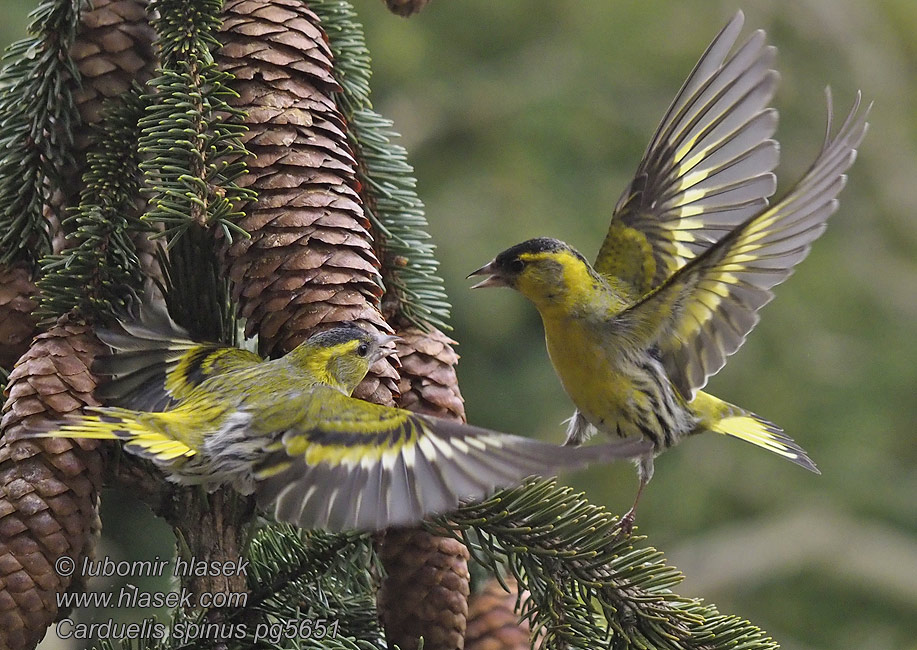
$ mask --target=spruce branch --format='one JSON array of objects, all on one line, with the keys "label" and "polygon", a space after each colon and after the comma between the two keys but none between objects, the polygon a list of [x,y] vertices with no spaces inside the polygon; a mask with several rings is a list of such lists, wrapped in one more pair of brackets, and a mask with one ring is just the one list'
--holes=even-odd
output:
[{"label": "spruce branch", "polygon": [[582,494],[557,484],[555,480],[531,479],[516,488],[500,491],[487,501],[465,506],[449,517],[430,524],[431,530],[448,530],[466,543],[473,559],[499,576],[505,566],[529,596],[521,605],[521,615],[528,620],[534,635],[542,635],[542,648],[649,648],[671,650],[702,648],[709,650],[772,650],[778,647],[763,631],[738,617],[721,615],[714,606],[679,596],[670,590],[684,578],[679,571],[666,563],[661,552],[638,544],[645,538],[621,535],[616,527],[617,519],[603,508],[589,503]]},{"label": "spruce branch", "polygon": [[213,231],[195,225],[186,229],[184,235],[176,240],[168,254],[161,246],[157,251],[157,259],[162,278],[159,288],[167,303],[169,310],[189,332],[194,339],[218,341],[229,345],[240,345],[244,340],[235,305],[230,298],[230,287],[216,253],[217,243]]},{"label": "spruce branch", "polygon": [[[375,612],[373,575],[378,571],[369,535],[355,533],[329,534],[318,531],[302,531],[285,524],[271,524],[256,531],[246,555],[251,563],[249,582],[252,592],[246,606],[230,615],[230,621],[245,621],[252,630],[261,622],[323,620],[334,627],[334,633],[344,644],[349,639],[367,644],[358,647],[384,648],[384,640]],[[328,635],[324,640],[329,643],[334,640]]]},{"label": "spruce branch", "polygon": [[170,245],[194,224],[206,228],[217,227],[230,242],[234,234],[247,236],[235,223],[243,216],[241,204],[256,197],[254,192],[242,188],[234,181],[247,171],[243,157],[249,154],[240,140],[245,128],[242,124],[242,112],[226,103],[227,97],[238,96],[226,85],[233,75],[218,69],[210,50],[220,46],[215,34],[219,28],[222,3],[218,0],[161,0],[151,3],[161,56],[159,75],[150,82],[149,108],[141,123],[140,151],[150,157],[141,164],[150,196],[150,209],[143,219],[162,227]]},{"label": "spruce branch", "polygon": [[92,148],[87,156],[87,165],[79,208],[63,223],[72,225],[74,245],[64,253],[47,256],[41,262],[43,277],[37,282],[42,295],[37,315],[47,321],[76,309],[85,316],[95,316],[123,311],[126,299],[138,291],[143,281],[141,266],[131,235],[150,229],[140,222],[135,202],[141,185],[137,145],[139,131],[138,122],[145,106],[139,88],[135,88],[108,105],[94,134]]},{"label": "spruce branch", "polygon": [[80,76],[69,54],[79,23],[81,0],[55,1],[47,0],[30,14],[32,20],[28,28],[30,36],[11,45],[4,54],[0,74],[0,263],[7,264],[20,260],[32,265],[42,256],[51,251],[51,235],[43,210],[55,189],[61,186],[63,173],[72,163],[73,134],[80,120],[71,93]]}]

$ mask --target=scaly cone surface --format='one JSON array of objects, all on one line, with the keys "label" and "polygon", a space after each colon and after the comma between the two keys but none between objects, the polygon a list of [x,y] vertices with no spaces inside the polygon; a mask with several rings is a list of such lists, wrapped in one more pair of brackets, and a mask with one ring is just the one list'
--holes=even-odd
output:
[{"label": "scaly cone surface", "polygon": [[[73,93],[73,99],[80,116],[81,126],[74,134],[74,169],[66,175],[66,184],[52,195],[50,206],[44,211],[51,224],[54,251],[59,252],[69,245],[63,237],[70,230],[58,222],[58,218],[66,216],[65,210],[77,204],[82,186],[81,180],[85,167],[85,155],[90,143],[91,128],[100,122],[103,104],[107,99],[119,97],[135,83],[142,84],[151,79],[155,71],[156,57],[153,46],[155,34],[147,19],[147,2],[143,0],[94,0],[90,3],[85,2],[80,17],[80,26],[70,52],[74,64],[80,75],[80,85]],[[142,258],[146,271],[155,269],[152,246],[146,237],[138,237],[137,242],[142,250]]]},{"label": "scaly cone surface", "polygon": [[[356,163],[346,138],[347,126],[332,97],[339,88],[332,75],[332,55],[315,14],[296,0],[231,0],[226,3],[218,60],[222,69],[236,76],[232,88],[241,95],[230,102],[247,112],[245,146],[255,156],[248,161],[249,173],[238,179],[239,185],[258,191],[258,201],[249,205],[239,225],[251,235],[250,239],[237,239],[226,251],[229,273],[242,316],[247,317],[247,334],[259,334],[263,353],[275,356],[287,352],[316,330],[344,321],[355,321],[365,328],[392,332],[378,309],[382,291],[378,262],[358,191]],[[394,404],[398,376],[389,359],[377,362],[355,395],[381,404]]]},{"label": "scaly cone surface", "polygon": [[531,646],[529,624],[525,621],[520,621],[520,617],[515,608],[518,595],[518,585],[512,577],[506,577],[504,581],[509,588],[509,592],[505,591],[496,578],[490,578],[479,592],[474,593],[469,600],[469,610],[465,644],[465,650],[529,650]]},{"label": "scaly cone surface", "polygon": [[413,326],[396,331],[402,339],[395,345],[401,364],[399,389],[401,393],[399,406],[410,410],[446,418],[465,420],[464,404],[458,386],[455,366],[460,356],[451,347],[456,343],[440,331],[432,328],[428,333]]},{"label": "scaly cone surface", "polygon": [[93,542],[99,529],[97,508],[98,490],[102,481],[102,464],[98,441],[65,439],[17,440],[17,436],[26,430],[79,411],[82,407],[99,404],[92,395],[98,381],[90,369],[93,359],[104,350],[88,326],[63,317],[47,332],[39,336],[11,373],[0,428],[0,618],[0,648],[12,650],[35,647],[57,615],[56,594],[80,586],[54,570],[55,561],[67,555],[78,567],[84,558],[91,557]]},{"label": "scaly cone surface", "polygon": [[388,529],[381,544],[380,557],[386,573],[377,601],[387,640],[392,648],[396,645],[403,650],[417,650],[419,637],[423,637],[425,650],[452,650],[463,647],[467,616],[470,575],[468,569],[469,552],[463,543],[455,539],[435,536],[422,529]]},{"label": "scaly cone surface", "polygon": [[36,295],[37,289],[27,268],[21,265],[10,267],[0,266],[0,368],[10,370],[22,354],[27,350],[35,331],[37,324],[32,314],[37,304]]}]

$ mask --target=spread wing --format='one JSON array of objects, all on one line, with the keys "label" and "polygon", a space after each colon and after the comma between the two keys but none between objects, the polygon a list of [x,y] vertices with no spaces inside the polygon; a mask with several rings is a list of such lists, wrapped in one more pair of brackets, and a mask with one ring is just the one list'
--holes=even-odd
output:
[{"label": "spread wing", "polygon": [[609,230],[593,266],[598,272],[625,280],[639,296],[649,292],[738,224],[764,208],[777,183],[771,171],[779,160],[778,144],[770,138],[777,126],[777,111],[766,107],[771,100],[779,77],[772,67],[776,49],[765,44],[765,32],[758,30],[733,54],[728,57],[745,19],[740,11],[711,43],[672,103],[648,146],[634,178],[616,205]]},{"label": "spread wing", "polygon": [[836,211],[838,204],[836,197],[846,183],[845,173],[856,158],[856,148],[866,133],[868,108],[859,115],[860,95],[837,134],[831,138],[831,97],[828,93],[829,112],[826,137],[821,152],[804,176],[779,203],[744,222],[722,239],[686,265],[660,287],[620,314],[612,321],[617,328],[628,330],[645,342],[656,341],[668,374],[680,393],[689,400],[724,364],[726,358],[740,347],[758,319],[757,310],[772,299],[771,288],[789,277],[795,266],[807,256],[812,242],[824,231],[828,217]]},{"label": "spread wing", "polygon": [[319,387],[312,393],[302,423],[285,429],[273,455],[256,471],[258,504],[274,511],[276,518],[306,528],[374,530],[392,526],[413,524],[430,515],[453,511],[462,499],[480,499],[499,487],[514,485],[529,475],[551,473],[561,468],[585,465],[589,462],[641,455],[648,450],[644,442],[627,441],[614,444],[579,448],[563,447],[356,400],[329,388]]},{"label": "spread wing", "polygon": [[111,348],[111,354],[98,358],[93,368],[110,379],[96,391],[97,396],[111,403],[143,411],[160,411],[172,407],[195,387],[208,378],[224,372],[250,366],[261,362],[261,358],[253,352],[211,343],[190,341],[188,332],[174,322],[163,305],[156,303],[144,303],[136,320],[120,320],[118,329],[108,330],[101,329],[96,332],[100,340]]}]

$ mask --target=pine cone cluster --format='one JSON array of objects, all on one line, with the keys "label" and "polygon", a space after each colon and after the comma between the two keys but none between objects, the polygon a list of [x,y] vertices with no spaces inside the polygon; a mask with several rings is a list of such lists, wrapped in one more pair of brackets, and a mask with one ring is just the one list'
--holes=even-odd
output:
[{"label": "pine cone cluster", "polygon": [[35,428],[50,420],[57,420],[86,406],[98,404],[92,394],[97,382],[90,370],[92,360],[104,349],[87,326],[64,319],[38,338],[11,373],[0,429],[4,435],[0,441],[0,648],[32,648],[42,637],[57,613],[55,595],[74,587],[70,577],[60,575],[53,569],[56,559],[66,556],[76,563],[91,555],[94,538],[98,531],[97,495],[102,479],[102,460],[98,442],[63,439],[16,440],[28,428]]},{"label": "pine cone cluster", "polygon": [[0,368],[11,369],[22,354],[27,350],[35,331],[36,323],[32,313],[37,305],[36,297],[37,289],[27,268],[18,265],[13,267],[0,266]]},{"label": "pine cone cluster", "polygon": [[[92,395],[97,380],[89,370],[93,359],[103,348],[86,325],[63,318],[26,351],[34,329],[35,287],[26,269],[14,268],[0,271],[0,363],[8,368],[18,357],[19,361],[11,374],[0,429],[4,435],[0,444],[0,648],[32,648],[43,636],[57,614],[56,593],[82,588],[78,580],[56,573],[53,562],[65,555],[77,563],[91,556],[94,539],[100,530],[97,507],[97,493],[102,481],[102,460],[98,442],[55,439],[36,441],[16,440],[20,432],[49,420],[56,420],[85,406],[97,404]],[[59,218],[66,207],[77,204],[91,125],[99,122],[103,102],[126,91],[135,80],[140,83],[152,77],[155,65],[154,34],[147,21],[145,0],[95,0],[81,13],[81,25],[70,53],[83,79],[73,96],[83,122],[74,142],[75,168],[66,174],[67,184],[55,193],[45,211],[58,253],[65,247]]]},{"label": "pine cone cluster", "polygon": [[[332,97],[339,88],[332,75],[332,54],[317,17],[298,0],[230,0],[226,5],[218,60],[222,68],[236,76],[232,86],[240,96],[232,103],[247,112],[245,145],[255,156],[248,161],[249,173],[237,182],[258,192],[258,201],[247,207],[245,218],[239,223],[252,237],[234,242],[226,252],[230,277],[249,332],[261,335],[264,354],[288,352],[317,329],[345,321],[355,321],[367,328],[391,332],[377,307],[382,293],[378,264],[360,198],[354,158],[347,142],[347,126]],[[392,405],[397,389],[397,375],[389,360],[378,362],[356,395],[375,402]]]}]

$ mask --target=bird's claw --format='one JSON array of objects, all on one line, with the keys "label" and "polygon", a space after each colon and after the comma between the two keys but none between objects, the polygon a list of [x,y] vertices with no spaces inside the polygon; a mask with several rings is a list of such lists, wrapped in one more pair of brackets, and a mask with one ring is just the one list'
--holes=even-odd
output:
[{"label": "bird's claw", "polygon": [[615,526],[616,530],[615,535],[620,534],[628,538],[632,533],[635,520],[635,510],[632,508],[619,519]]}]

